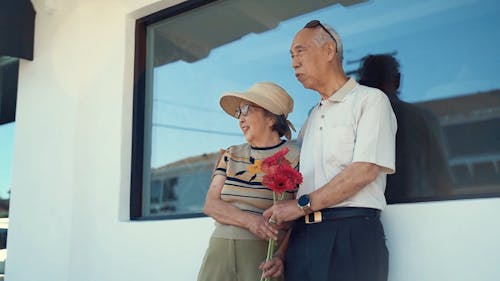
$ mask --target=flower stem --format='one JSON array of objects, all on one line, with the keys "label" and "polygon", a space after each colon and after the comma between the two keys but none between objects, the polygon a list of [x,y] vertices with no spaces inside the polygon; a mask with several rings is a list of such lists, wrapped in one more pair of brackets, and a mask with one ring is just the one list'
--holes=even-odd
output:
[{"label": "flower stem", "polygon": [[[274,252],[274,248],[275,242],[271,237],[268,242],[268,248],[267,253],[266,262],[270,260],[273,256]],[[267,277],[264,279],[261,278],[261,281],[270,281],[270,277]]]},{"label": "flower stem", "polygon": [[279,198],[280,201],[284,199],[285,195],[285,192],[281,193],[280,200]]},{"label": "flower stem", "polygon": [[[267,251],[266,262],[267,262],[273,257],[274,253],[275,241],[271,238],[269,238],[268,243],[268,247]],[[277,197],[276,192],[273,191],[273,202],[276,203]],[[260,278],[262,279],[259,281],[270,281],[271,279],[270,277],[266,277],[265,279]],[[283,194],[281,197],[283,198]]]}]

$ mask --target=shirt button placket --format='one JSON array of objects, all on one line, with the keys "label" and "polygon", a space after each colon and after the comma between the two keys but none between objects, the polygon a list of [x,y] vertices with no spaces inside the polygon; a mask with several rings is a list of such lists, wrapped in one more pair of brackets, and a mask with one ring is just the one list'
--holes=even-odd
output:
[{"label": "shirt button placket", "polygon": [[319,125],[320,123],[319,130],[322,131],[323,131],[323,129],[325,122],[325,115],[323,111],[325,106],[324,101],[322,101],[322,106],[320,108],[320,113],[319,111],[320,116]]},{"label": "shirt button placket", "polygon": [[316,170],[322,175],[323,178],[323,167],[325,159],[326,146],[328,141],[325,138],[325,117],[325,113],[324,113],[326,105],[327,105],[325,101],[320,109],[319,116],[319,126],[320,142],[321,142],[319,147],[320,147],[321,152],[320,157],[320,161],[316,162],[319,164],[316,166]]}]

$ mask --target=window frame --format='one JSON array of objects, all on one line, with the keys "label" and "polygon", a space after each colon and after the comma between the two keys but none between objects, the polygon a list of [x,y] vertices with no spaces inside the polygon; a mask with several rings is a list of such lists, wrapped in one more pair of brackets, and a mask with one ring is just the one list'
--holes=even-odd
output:
[{"label": "window frame", "polygon": [[[190,0],[170,7],[147,16],[136,20],[135,32],[134,71],[133,102],[132,139],[131,176],[130,199],[130,220],[150,220],[181,219],[188,218],[205,217],[206,215],[201,212],[197,212],[185,214],[174,214],[142,217],[143,195],[144,147],[145,133],[144,129],[146,102],[146,71],[147,29],[149,25],[181,14],[217,1],[218,0]],[[500,197],[500,191],[482,193],[456,194],[423,197],[410,197],[402,199],[392,200],[387,200],[387,204],[395,204],[459,200],[489,198],[496,198]]]},{"label": "window frame", "polygon": [[202,213],[176,214],[147,217],[142,216],[143,189],[144,149],[144,133],[146,90],[146,67],[147,33],[147,27],[152,24],[158,22],[167,18],[172,17],[216,1],[217,0],[191,0],[173,6],[136,20],[135,31],[134,70],[133,103],[132,126],[131,170],[130,205],[130,220],[153,220],[176,219],[202,217],[207,216]]}]

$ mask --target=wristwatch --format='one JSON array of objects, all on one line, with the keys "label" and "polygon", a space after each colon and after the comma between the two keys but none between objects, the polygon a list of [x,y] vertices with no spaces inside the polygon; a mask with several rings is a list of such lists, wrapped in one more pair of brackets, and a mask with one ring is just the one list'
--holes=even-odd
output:
[{"label": "wristwatch", "polygon": [[297,205],[297,206],[303,210],[305,216],[312,212],[310,198],[308,194],[304,194],[298,198]]}]

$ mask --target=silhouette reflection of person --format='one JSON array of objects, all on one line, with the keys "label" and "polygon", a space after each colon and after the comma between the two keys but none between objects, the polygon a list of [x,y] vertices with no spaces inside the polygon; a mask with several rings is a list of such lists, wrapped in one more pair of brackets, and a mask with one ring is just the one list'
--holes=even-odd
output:
[{"label": "silhouette reflection of person", "polygon": [[359,71],[360,84],[377,88],[383,91],[389,98],[398,123],[398,128],[396,136],[396,173],[387,176],[386,198],[389,203],[405,202],[417,200],[421,198],[438,197],[449,194],[451,179],[443,135],[437,116],[431,110],[403,101],[398,98],[401,76],[398,62],[391,54],[367,55],[362,61],[362,65]]}]

